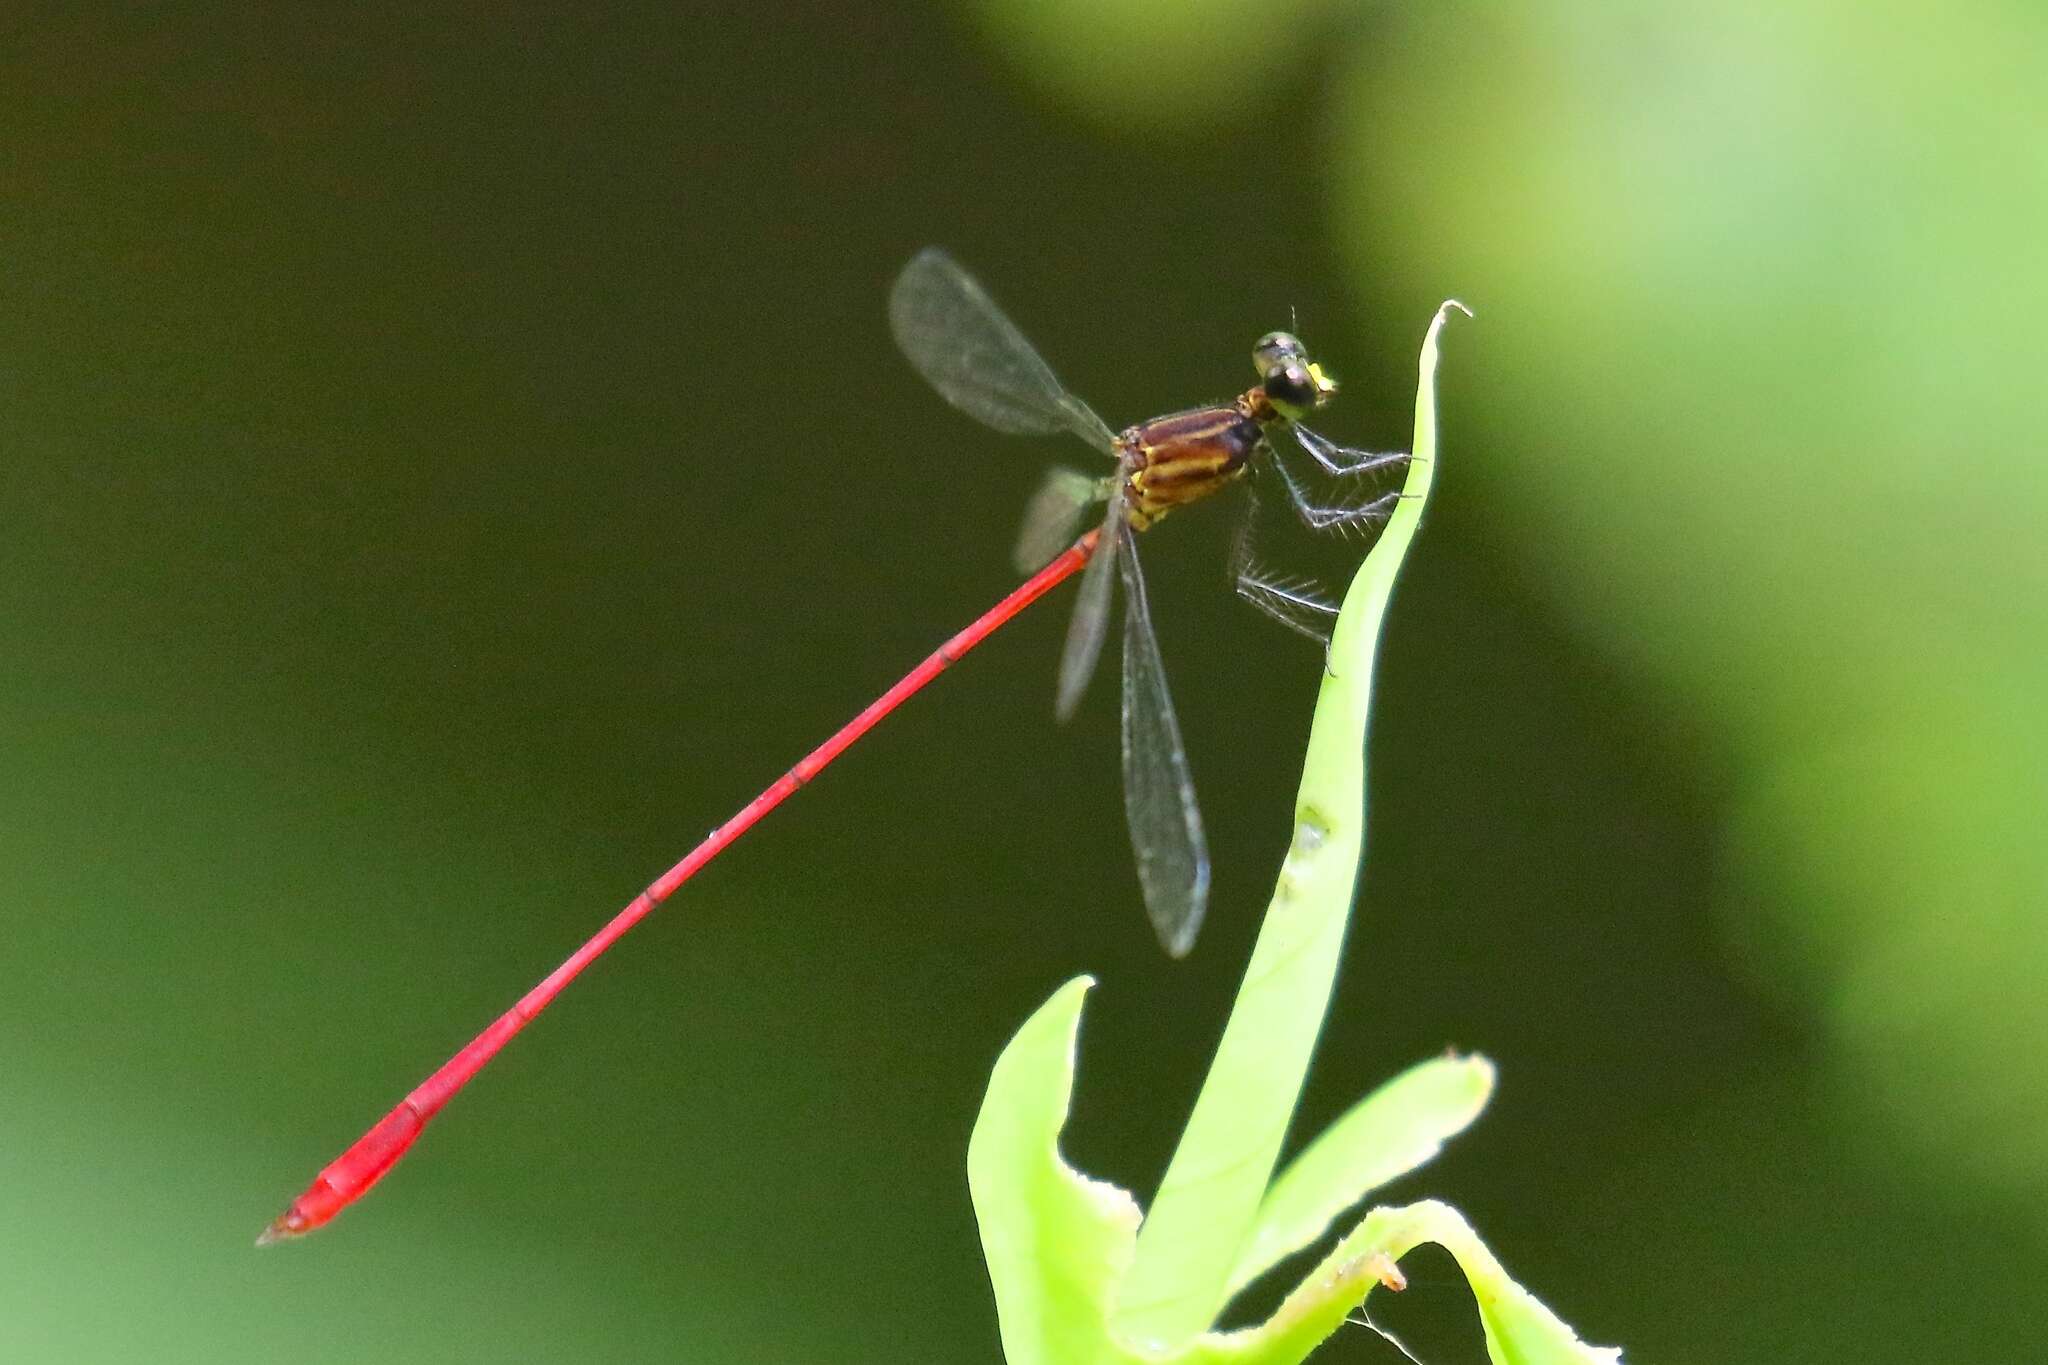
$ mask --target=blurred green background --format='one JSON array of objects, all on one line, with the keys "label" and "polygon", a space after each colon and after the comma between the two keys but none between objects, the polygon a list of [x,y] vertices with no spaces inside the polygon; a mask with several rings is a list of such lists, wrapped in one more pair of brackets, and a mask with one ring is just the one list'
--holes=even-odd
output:
[{"label": "blurred green background", "polygon": [[[2048,541],[2041,319],[2048,311],[2048,18],[2037,3],[1344,5],[1308,0],[596,7],[247,7],[11,5],[0,26],[0,1358],[9,1361],[995,1361],[999,1349],[962,1172],[986,1068],[1018,1022],[1072,972],[1098,973],[1069,1153],[1084,1167],[1148,1192],[1193,1093],[1282,851],[1318,662],[1224,590],[1225,511],[1188,512],[1146,545],[1155,610],[1212,831],[1217,892],[1195,957],[1172,965],[1152,945],[1124,843],[1109,687],[1058,731],[1050,691],[1066,597],[1008,629],[690,887],[512,1048],[368,1202],[309,1244],[258,1255],[249,1240],[320,1165],[692,842],[1004,589],[1014,511],[1059,446],[998,438],[944,407],[892,351],[882,307],[893,271],[927,241],[953,248],[1113,425],[1242,388],[1250,339],[1291,316],[1347,387],[1322,428],[1355,445],[1402,444],[1420,329],[1448,294],[1479,311],[1447,337],[1440,489],[1393,615],[1374,726],[1372,848],[1349,962],[1299,1128],[1310,1133],[1381,1076],[1453,1043],[1492,1055],[1504,1078],[1490,1115],[1398,1194],[1457,1202],[1511,1268],[1585,1334],[1644,1361],[2033,1359],[2048,1349],[2036,1288],[2048,1243]],[[1431,1365],[1483,1360],[1462,1281],[1427,1255],[1387,1314]],[[1325,1359],[1398,1359],[1359,1329]]]}]

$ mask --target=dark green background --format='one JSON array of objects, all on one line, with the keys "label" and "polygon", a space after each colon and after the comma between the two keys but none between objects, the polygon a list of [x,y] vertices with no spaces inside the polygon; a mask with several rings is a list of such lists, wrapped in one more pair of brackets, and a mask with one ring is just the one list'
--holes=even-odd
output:
[{"label": "dark green background", "polygon": [[[248,1240],[323,1162],[692,842],[1004,589],[1014,510],[1058,447],[988,434],[944,407],[893,353],[882,312],[893,271],[930,240],[972,263],[1061,370],[1115,424],[1241,388],[1250,339],[1292,316],[1347,386],[1325,429],[1368,447],[1405,442],[1420,329],[1448,294],[1479,311],[1446,338],[1440,487],[1390,622],[1374,729],[1372,850],[1351,955],[1300,1124],[1308,1133],[1393,1069],[1455,1043],[1495,1057],[1503,1080],[1489,1115],[1398,1195],[1453,1200],[1514,1272],[1588,1336],[1645,1361],[2028,1359],[2048,1342],[2035,1301],[2048,1231],[2044,771],[2048,771],[2048,468],[2040,458],[2047,25],[2033,5],[1398,5],[985,3],[615,7],[12,6],[0,36],[0,1359],[28,1361],[976,1361],[999,1356],[962,1165],[986,1069],[1015,1026],[1069,974],[1096,973],[1070,1156],[1143,1192],[1157,1176],[1214,1039],[1283,845],[1317,660],[1223,590],[1224,511],[1191,511],[1146,544],[1154,607],[1211,827],[1217,878],[1209,928],[1190,962],[1163,960],[1140,913],[1119,807],[1110,688],[1060,731],[1049,704],[1065,596],[1008,629],[703,876],[514,1046],[372,1199],[313,1242],[258,1255]],[[1427,1253],[1388,1312],[1432,1365],[1483,1359],[1462,1281]],[[1396,1358],[1355,1328],[1328,1360]]]}]

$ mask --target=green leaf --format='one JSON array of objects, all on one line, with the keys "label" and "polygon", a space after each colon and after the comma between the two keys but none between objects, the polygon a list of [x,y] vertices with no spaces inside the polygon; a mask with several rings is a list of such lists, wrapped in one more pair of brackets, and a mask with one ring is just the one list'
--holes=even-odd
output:
[{"label": "green leaf", "polygon": [[[1070,1104],[1079,1016],[1091,980],[1082,976],[1066,984],[1021,1028],[998,1062],[969,1147],[969,1179],[998,1306],[1005,1357],[1013,1365],[1296,1365],[1343,1324],[1377,1284],[1401,1282],[1393,1262],[1422,1241],[1437,1242],[1451,1251],[1471,1283],[1494,1365],[1612,1365],[1619,1351],[1587,1347],[1549,1310],[1509,1277],[1456,1211],[1433,1201],[1372,1212],[1259,1327],[1230,1333],[1204,1332],[1179,1349],[1149,1352],[1119,1337],[1109,1326],[1109,1306],[1131,1258],[1139,1214],[1127,1192],[1074,1171],[1060,1156],[1057,1143]],[[1437,1089],[1470,1106],[1472,1081],[1485,1078],[1484,1064],[1469,1060],[1432,1063],[1410,1070],[1352,1112],[1399,1099],[1416,1111],[1421,1093]],[[1340,1133],[1353,1119],[1349,1115],[1330,1131]]]},{"label": "green leaf", "polygon": [[1302,1152],[1266,1192],[1252,1237],[1231,1277],[1228,1291],[1233,1295],[1286,1256],[1307,1247],[1323,1235],[1338,1216],[1380,1186],[1425,1163],[1441,1150],[1443,1142],[1470,1125],[1484,1107],[1494,1085],[1494,1067],[1483,1057],[1445,1057],[1412,1067],[1355,1105]]},{"label": "green leaf", "polygon": [[1356,1254],[1317,1271],[1265,1324],[1245,1332],[1202,1334],[1181,1350],[1150,1352],[1118,1336],[1109,1325],[1110,1306],[1131,1260],[1140,1211],[1126,1191],[1073,1170],[1057,1149],[1071,1098],[1079,1017],[1091,979],[1079,976],[1062,987],[1020,1029],[997,1063],[969,1148],[969,1183],[995,1293],[1005,1358],[1013,1365],[1195,1365],[1295,1365],[1342,1324],[1390,1262]]},{"label": "green leaf", "polygon": [[1496,1365],[1612,1365],[1620,1360],[1620,1349],[1588,1346],[1543,1304],[1512,1279],[1455,1208],[1436,1201],[1422,1201],[1408,1206],[1373,1210],[1325,1261],[1321,1274],[1381,1255],[1394,1260],[1426,1241],[1440,1244],[1453,1255],[1470,1284],[1479,1310],[1490,1360]]},{"label": "green leaf", "polygon": [[1081,1365],[1127,1359],[1113,1350],[1105,1327],[1110,1299],[1130,1261],[1140,1216],[1136,1202],[1121,1188],[1083,1176],[1063,1162],[1057,1144],[1070,1102],[1079,1014],[1092,980],[1084,975],[1067,983],[1025,1023],[999,1059],[968,1146],[969,1183],[997,1305],[1005,1358],[1014,1365],[1035,1362]]}]

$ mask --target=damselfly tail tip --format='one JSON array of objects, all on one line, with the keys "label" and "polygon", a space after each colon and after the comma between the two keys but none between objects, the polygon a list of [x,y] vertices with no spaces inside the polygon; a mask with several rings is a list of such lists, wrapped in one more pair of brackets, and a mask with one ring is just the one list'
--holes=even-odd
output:
[{"label": "damselfly tail tip", "polygon": [[324,1217],[319,1204],[309,1204],[309,1197],[319,1192],[322,1188],[316,1184],[315,1190],[295,1201],[268,1224],[256,1240],[256,1246],[263,1247],[300,1238],[322,1226],[338,1208],[327,1210]]},{"label": "damselfly tail tip", "polygon": [[318,1224],[307,1218],[296,1202],[265,1226],[254,1245],[264,1247],[298,1239],[315,1230]]}]

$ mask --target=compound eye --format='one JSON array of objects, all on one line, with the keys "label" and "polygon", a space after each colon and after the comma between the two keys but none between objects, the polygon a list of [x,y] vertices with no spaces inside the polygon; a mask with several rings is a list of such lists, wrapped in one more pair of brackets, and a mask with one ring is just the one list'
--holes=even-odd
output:
[{"label": "compound eye", "polygon": [[1308,366],[1298,360],[1292,360],[1267,370],[1262,384],[1269,401],[1286,416],[1299,417],[1317,405],[1318,390]]},{"label": "compound eye", "polygon": [[1253,357],[1254,368],[1262,374],[1266,374],[1288,363],[1305,359],[1305,351],[1300,341],[1290,333],[1276,331],[1265,334],[1255,345]]}]

